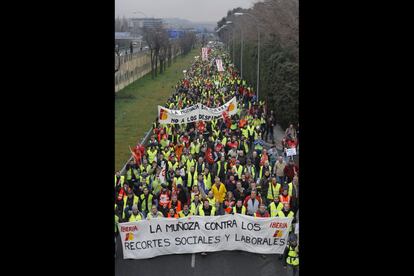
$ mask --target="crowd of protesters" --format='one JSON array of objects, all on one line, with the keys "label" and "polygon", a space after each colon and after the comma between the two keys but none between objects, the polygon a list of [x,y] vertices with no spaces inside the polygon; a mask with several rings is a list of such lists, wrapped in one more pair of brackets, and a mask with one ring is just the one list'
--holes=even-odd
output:
[{"label": "crowd of protesters", "polygon": [[[209,107],[217,107],[223,105],[235,96],[238,103],[237,114],[209,121],[201,121],[184,124],[160,124],[157,118],[153,125],[152,135],[146,146],[140,145],[133,149],[135,158],[127,165],[125,175],[115,174],[115,218],[117,222],[128,222],[161,217],[176,218],[191,216],[215,216],[238,213],[256,217],[293,217],[292,233],[297,233],[295,226],[297,221],[298,201],[299,169],[293,158],[286,156],[286,148],[298,148],[299,134],[297,127],[292,124],[286,130],[284,138],[280,141],[275,141],[273,128],[276,124],[275,112],[263,101],[257,100],[253,89],[241,78],[230,62],[229,56],[217,48],[212,48],[207,61],[197,57],[183,79],[177,83],[174,93],[168,100],[164,107],[171,109],[181,109],[200,103]],[[214,58],[221,58],[225,71],[220,73],[214,63]],[[290,266],[289,258],[294,259],[289,249],[293,245],[289,244],[284,258]],[[297,251],[295,234],[292,243]],[[280,143],[283,149],[277,148],[275,143]]]}]

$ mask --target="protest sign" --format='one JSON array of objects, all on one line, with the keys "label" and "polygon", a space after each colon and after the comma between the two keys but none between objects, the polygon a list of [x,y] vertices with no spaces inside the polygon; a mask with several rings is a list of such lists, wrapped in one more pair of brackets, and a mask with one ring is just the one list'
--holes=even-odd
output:
[{"label": "protest sign", "polygon": [[290,148],[286,149],[286,154],[288,157],[296,155],[296,148]]},{"label": "protest sign", "polygon": [[177,124],[188,123],[196,121],[209,121],[221,118],[224,111],[227,111],[229,115],[233,115],[237,113],[238,110],[236,97],[234,97],[229,101],[220,107],[214,108],[210,108],[199,103],[190,107],[184,109],[176,110],[172,110],[158,105],[158,116],[160,124],[167,124],[165,123],[173,124]]},{"label": "protest sign", "polygon": [[212,216],[192,216],[184,218],[175,219],[161,218],[124,223],[118,225],[122,243],[123,253],[124,259],[141,259],[150,258],[161,255],[191,253],[220,251],[225,250],[240,250],[262,254],[283,254],[287,242],[289,229],[293,218],[281,218],[277,217],[267,218],[257,218],[244,215],[236,214],[234,215]]}]

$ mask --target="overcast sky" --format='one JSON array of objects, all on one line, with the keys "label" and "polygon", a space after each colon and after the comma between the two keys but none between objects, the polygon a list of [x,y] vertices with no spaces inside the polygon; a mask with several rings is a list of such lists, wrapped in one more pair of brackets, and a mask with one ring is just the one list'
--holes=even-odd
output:
[{"label": "overcast sky", "polygon": [[198,22],[206,22],[204,21],[216,22],[226,15],[228,10],[238,7],[249,8],[256,2],[261,0],[115,0],[115,16],[136,17],[144,17],[142,13],[133,14],[133,11],[143,12],[147,17],[174,18],[180,18]]}]

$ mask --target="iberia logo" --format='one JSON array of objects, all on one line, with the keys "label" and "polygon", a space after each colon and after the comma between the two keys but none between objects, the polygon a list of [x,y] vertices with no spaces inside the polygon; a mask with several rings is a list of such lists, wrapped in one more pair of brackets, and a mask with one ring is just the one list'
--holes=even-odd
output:
[{"label": "iberia logo", "polygon": [[128,232],[130,233],[126,233],[125,240],[126,241],[133,240],[134,237],[132,232]]},{"label": "iberia logo", "polygon": [[276,230],[273,236],[273,237],[277,237],[278,238],[282,237],[283,233],[283,231],[281,230]]},{"label": "iberia logo", "polygon": [[234,110],[235,108],[234,103],[231,102],[228,108],[229,113],[230,112]]},{"label": "iberia logo", "polygon": [[166,110],[162,109],[160,111],[160,119],[162,120],[166,120],[168,117],[168,112]]}]

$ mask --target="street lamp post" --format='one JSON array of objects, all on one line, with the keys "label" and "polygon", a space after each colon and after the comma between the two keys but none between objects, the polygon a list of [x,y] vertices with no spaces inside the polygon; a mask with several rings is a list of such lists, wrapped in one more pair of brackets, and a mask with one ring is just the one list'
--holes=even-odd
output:
[{"label": "street lamp post", "polygon": [[244,45],[243,36],[243,30],[241,27],[241,58],[240,58],[241,60],[240,65],[241,63],[240,67],[241,65],[241,73],[240,75],[243,80],[243,43]]},{"label": "street lamp post", "polygon": [[[259,98],[259,90],[260,72],[260,31],[258,23],[256,17],[248,13],[245,13],[237,12],[233,14],[236,16],[247,15],[253,18],[256,24],[258,36],[258,44],[257,63],[257,76],[256,91],[257,101]],[[242,74],[242,65],[241,66],[241,76]],[[243,42],[242,43],[242,52],[243,50]],[[243,36],[243,31],[242,34]],[[243,39],[241,40],[243,41]],[[242,64],[242,62],[240,63]]]},{"label": "street lamp post", "polygon": [[235,30],[234,25],[232,21],[226,21],[227,26],[231,26],[232,28],[232,53],[233,51],[232,60],[234,64],[235,61],[235,46],[234,37],[235,33],[234,28]]}]

